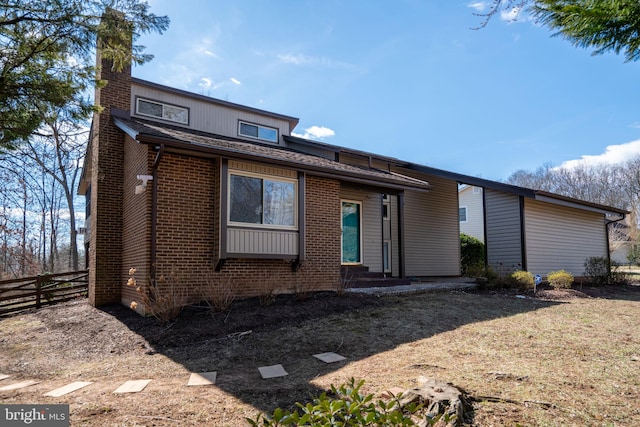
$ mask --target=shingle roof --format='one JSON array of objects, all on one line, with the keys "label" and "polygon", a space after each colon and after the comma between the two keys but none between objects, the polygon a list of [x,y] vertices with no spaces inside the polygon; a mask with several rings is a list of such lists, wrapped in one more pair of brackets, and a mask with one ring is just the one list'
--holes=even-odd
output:
[{"label": "shingle roof", "polygon": [[173,148],[207,153],[234,158],[251,159],[293,167],[299,170],[323,174],[349,181],[369,182],[373,185],[381,185],[393,188],[407,188],[425,190],[429,188],[428,182],[393,172],[370,168],[365,168],[346,164],[312,155],[290,150],[282,147],[245,141],[227,137],[179,128],[173,126],[154,123],[142,120],[120,117],[114,117],[117,126],[139,142],[148,143],[164,144]]}]

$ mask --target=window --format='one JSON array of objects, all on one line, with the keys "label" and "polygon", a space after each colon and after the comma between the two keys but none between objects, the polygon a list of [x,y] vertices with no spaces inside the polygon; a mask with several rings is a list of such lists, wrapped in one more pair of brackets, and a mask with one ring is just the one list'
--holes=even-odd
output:
[{"label": "window", "polygon": [[274,128],[267,127],[249,123],[240,121],[239,124],[238,134],[241,136],[245,136],[253,138],[267,141],[272,142],[278,142],[278,130]]},{"label": "window", "polygon": [[481,194],[482,192],[482,187],[473,187],[473,194]]},{"label": "window", "polygon": [[185,124],[188,124],[188,110],[187,108],[175,106],[139,98],[137,98],[136,113],[140,115],[148,116]]},{"label": "window", "polygon": [[459,222],[467,222],[467,207],[465,206],[463,207],[459,207]]},{"label": "window", "polygon": [[283,178],[269,177],[231,172],[229,183],[229,223],[235,225],[258,225],[273,228],[280,228],[295,229],[297,225],[297,182]]}]

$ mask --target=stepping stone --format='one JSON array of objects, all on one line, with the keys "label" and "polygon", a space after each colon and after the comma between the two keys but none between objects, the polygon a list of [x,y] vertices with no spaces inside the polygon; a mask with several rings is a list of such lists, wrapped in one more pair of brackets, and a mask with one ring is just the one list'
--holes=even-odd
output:
[{"label": "stepping stone", "polygon": [[119,388],[114,391],[114,393],[136,393],[141,391],[152,381],[149,379],[147,380],[133,380],[127,381],[120,386]]},{"label": "stepping stone", "polygon": [[217,377],[217,372],[206,372],[204,373],[192,373],[186,386],[197,386],[214,385]]},{"label": "stepping stone", "polygon": [[267,379],[285,376],[289,375],[288,374],[280,363],[276,365],[260,367],[258,369],[263,379]]},{"label": "stepping stone", "polygon": [[89,385],[94,382],[85,382],[77,381],[79,382],[74,382],[67,385],[48,392],[44,394],[44,396],[59,397],[80,389]]},{"label": "stepping stone", "polygon": [[346,360],[346,357],[343,356],[332,352],[325,352],[327,353],[322,353],[313,355],[313,358],[314,357],[326,363],[334,363],[339,361]]},{"label": "stepping stone", "polygon": [[3,380],[10,377],[10,375],[2,374],[0,374],[0,380]]},{"label": "stepping stone", "polygon": [[30,380],[26,380],[18,383],[16,383],[2,387],[0,387],[0,391],[8,391],[22,388],[30,386],[39,383],[39,381]]}]

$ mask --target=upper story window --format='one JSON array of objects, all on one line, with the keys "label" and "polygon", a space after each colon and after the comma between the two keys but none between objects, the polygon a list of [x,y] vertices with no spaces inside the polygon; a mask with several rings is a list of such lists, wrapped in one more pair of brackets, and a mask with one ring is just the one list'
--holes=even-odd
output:
[{"label": "upper story window", "polygon": [[252,225],[270,228],[297,229],[297,181],[290,179],[234,171],[230,173],[229,188],[229,225]]},{"label": "upper story window", "polygon": [[468,221],[467,216],[467,207],[465,206],[461,206],[463,207],[459,207],[459,222],[466,222]]},{"label": "upper story window", "polygon": [[136,99],[136,113],[140,115],[152,117],[184,124],[188,124],[189,118],[189,110],[186,108],[163,103],[140,98]]},{"label": "upper story window", "polygon": [[278,129],[264,126],[241,121],[239,121],[238,135],[257,139],[277,143],[278,141]]}]

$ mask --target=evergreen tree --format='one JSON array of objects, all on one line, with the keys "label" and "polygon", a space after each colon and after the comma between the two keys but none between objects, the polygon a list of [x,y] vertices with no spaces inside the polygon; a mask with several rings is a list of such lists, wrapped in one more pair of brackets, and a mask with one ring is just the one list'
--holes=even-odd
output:
[{"label": "evergreen tree", "polygon": [[109,34],[109,45],[101,46],[104,58],[111,59],[116,69],[122,69],[127,63],[141,64],[150,60],[153,56],[143,53],[144,46],[132,44],[141,34],[156,31],[161,33],[168,27],[169,19],[151,14],[147,2],[135,0],[11,0],[0,0],[0,151],[10,149],[20,142],[25,140],[42,124],[44,112],[52,108],[73,105],[76,117],[86,117],[94,109],[87,89],[97,82],[94,55],[97,39],[102,35]]}]

